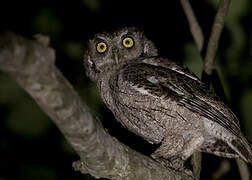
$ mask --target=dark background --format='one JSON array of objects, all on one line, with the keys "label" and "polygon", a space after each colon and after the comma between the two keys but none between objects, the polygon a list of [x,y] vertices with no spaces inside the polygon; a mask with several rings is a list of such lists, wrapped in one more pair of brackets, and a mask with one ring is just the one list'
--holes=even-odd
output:
[{"label": "dark background", "polygon": [[[87,79],[82,64],[82,60],[85,49],[85,43],[91,35],[106,29],[111,29],[123,26],[138,26],[144,29],[147,35],[156,45],[161,55],[185,64],[199,76],[201,75],[202,61],[192,39],[187,21],[178,0],[166,1],[144,1],[130,0],[126,1],[110,0],[105,1],[97,0],[51,1],[46,0],[36,1],[19,1],[10,0],[0,2],[0,32],[8,30],[32,39],[34,34],[40,33],[47,35],[51,38],[50,44],[56,51],[56,65],[73,85],[85,102],[89,105],[93,115],[102,120],[104,125],[112,135],[131,147],[146,154],[150,153],[155,149],[120,126],[102,103],[97,92],[95,85]],[[78,160],[78,157],[66,141],[57,128],[30,97],[18,86],[16,82],[0,71],[0,180],[15,180],[46,179],[50,180],[63,179],[93,179],[88,175],[82,175],[78,172],[73,171],[71,165],[73,160]],[[233,0],[222,36],[217,56],[216,65],[230,105],[239,118],[243,132],[252,139],[252,52],[252,2],[248,0]],[[228,160],[204,153],[203,162],[202,179],[216,179],[220,165],[226,166],[226,172],[221,179],[239,179],[238,169],[234,160]],[[205,1],[191,1],[191,2],[205,35],[209,35],[217,4],[217,0]]]}]

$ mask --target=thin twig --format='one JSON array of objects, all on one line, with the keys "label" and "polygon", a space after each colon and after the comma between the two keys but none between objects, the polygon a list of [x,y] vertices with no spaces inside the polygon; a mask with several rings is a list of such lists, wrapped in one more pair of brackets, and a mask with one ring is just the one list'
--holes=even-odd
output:
[{"label": "thin twig", "polygon": [[249,180],[250,176],[250,174],[249,169],[247,165],[244,161],[240,159],[236,159],[236,162],[239,169],[240,175],[242,180]]},{"label": "thin twig", "polygon": [[213,26],[212,27],[211,33],[207,47],[206,54],[204,61],[204,71],[209,75],[211,75],[214,64],[214,60],[216,55],[216,52],[218,48],[218,44],[222,30],[223,30],[224,22],[226,16],[229,8],[230,2],[230,0],[220,0],[220,1],[217,13],[215,17]]},{"label": "thin twig", "polygon": [[193,173],[195,178],[195,180],[200,180],[201,167],[202,161],[202,153],[199,151],[197,151],[193,153],[192,159],[191,161],[193,169]]},{"label": "thin twig", "polygon": [[223,160],[221,163],[219,168],[213,173],[212,178],[212,179],[216,180],[220,180],[223,179],[223,176],[230,171],[231,167],[231,165],[229,161],[227,160]]},{"label": "thin twig", "polygon": [[190,4],[189,0],[180,0],[180,2],[182,6],[188,21],[190,28],[191,33],[193,37],[197,47],[199,51],[202,51],[203,46],[204,42],[204,36],[201,28],[199,24],[192,8]]}]

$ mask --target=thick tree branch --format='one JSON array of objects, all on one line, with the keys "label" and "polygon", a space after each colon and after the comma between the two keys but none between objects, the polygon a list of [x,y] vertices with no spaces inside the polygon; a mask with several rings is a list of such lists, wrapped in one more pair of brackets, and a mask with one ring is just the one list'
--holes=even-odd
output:
[{"label": "thick tree branch", "polygon": [[89,173],[93,176],[98,178],[103,177],[111,179],[135,179],[133,180],[142,179],[193,179],[184,173],[165,168],[153,160],[137,152],[122,144],[108,134],[102,127],[99,121],[95,120],[89,111],[87,106],[83,103],[78,95],[73,88],[58,69],[54,66],[55,56],[54,49],[47,47],[47,41],[40,38],[40,42],[23,38],[12,33],[8,33],[0,36],[0,69],[9,74],[29,93],[43,110],[52,120],[57,126],[68,141],[80,157],[81,163],[76,163],[74,166],[83,172]]}]

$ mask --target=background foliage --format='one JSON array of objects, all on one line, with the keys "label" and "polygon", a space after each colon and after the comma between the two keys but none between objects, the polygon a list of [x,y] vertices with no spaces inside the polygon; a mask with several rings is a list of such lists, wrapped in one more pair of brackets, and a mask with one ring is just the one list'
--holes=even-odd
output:
[{"label": "background foliage", "polygon": [[[56,1],[45,0],[41,1],[19,1],[9,0],[0,4],[0,31],[9,30],[29,38],[37,32],[51,37],[51,45],[56,51],[57,58],[56,64],[66,77],[70,81],[81,96],[88,104],[93,114],[103,121],[104,125],[112,135],[133,148],[146,154],[151,153],[155,147],[149,145],[141,139],[136,137],[121,127],[102,103],[97,92],[95,85],[86,78],[82,63],[83,54],[85,51],[85,43],[91,35],[106,29],[113,29],[122,26],[139,26],[145,30],[146,34],[156,45],[161,55],[185,64],[200,77],[202,69],[202,61],[190,34],[188,24],[178,0],[167,1],[137,1],[131,0],[125,1],[107,0],[109,1],[95,0]],[[25,180],[34,179],[46,179],[50,180],[65,179],[93,179],[89,175],[83,176],[78,172],[74,172],[71,166],[73,160],[79,159],[56,127],[27,94],[7,75],[0,72],[0,180],[9,179]],[[252,25],[252,2],[248,0],[233,0],[229,12],[218,50],[216,65],[231,107],[240,119],[241,126],[245,134],[252,139]],[[207,154],[203,154],[203,162],[202,179],[217,179],[219,166],[225,164],[227,172],[221,179],[234,178],[239,178],[239,174],[234,160],[223,161],[223,159]],[[191,1],[193,7],[205,34],[209,35],[217,4],[217,0]]]}]

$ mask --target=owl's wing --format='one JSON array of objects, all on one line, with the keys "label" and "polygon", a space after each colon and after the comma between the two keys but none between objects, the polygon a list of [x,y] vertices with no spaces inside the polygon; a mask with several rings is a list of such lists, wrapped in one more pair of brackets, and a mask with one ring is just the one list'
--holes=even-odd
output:
[{"label": "owl's wing", "polygon": [[[150,59],[146,59],[141,62],[131,64],[124,67],[122,73],[123,81],[127,82],[137,90],[142,93],[159,98],[164,101],[169,98],[169,99],[177,102],[177,104],[194,112],[199,114],[204,117],[212,121],[217,123],[222,126],[236,136],[240,136],[240,132],[239,123],[236,117],[232,112],[213,92],[209,91],[201,81],[190,71],[188,69],[171,62],[165,62],[166,59],[161,59],[159,58],[152,62],[146,61]],[[163,62],[156,62],[161,61]]]}]

